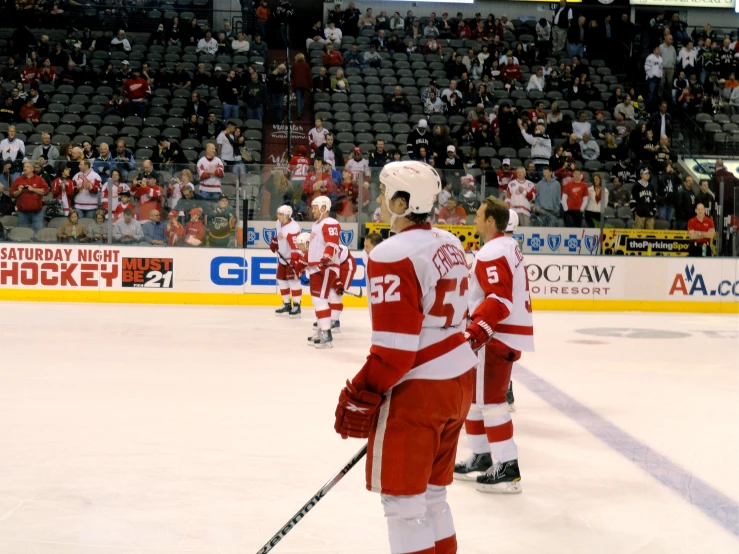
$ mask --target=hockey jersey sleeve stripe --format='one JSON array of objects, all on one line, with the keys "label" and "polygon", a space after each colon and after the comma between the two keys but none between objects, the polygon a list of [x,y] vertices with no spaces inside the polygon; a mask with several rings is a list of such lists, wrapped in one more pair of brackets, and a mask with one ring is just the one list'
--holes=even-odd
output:
[{"label": "hockey jersey sleeve stripe", "polygon": [[533,336],[533,327],[531,326],[514,325],[506,324],[498,324],[495,328],[496,333],[512,334],[519,335],[528,335]]},{"label": "hockey jersey sleeve stripe", "polygon": [[389,349],[401,350],[410,352],[414,352],[418,351],[419,343],[419,336],[401,333],[378,331],[373,331],[371,340],[372,345]]}]

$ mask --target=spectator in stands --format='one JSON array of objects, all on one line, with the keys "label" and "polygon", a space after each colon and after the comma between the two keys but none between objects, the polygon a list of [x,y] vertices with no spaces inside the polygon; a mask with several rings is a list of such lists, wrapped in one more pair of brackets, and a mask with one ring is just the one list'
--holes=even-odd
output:
[{"label": "spectator in stands", "polygon": [[647,84],[647,94],[646,103],[648,112],[654,111],[658,97],[659,92],[658,88],[664,76],[663,65],[663,61],[660,52],[660,47],[656,46],[645,60],[644,67]]},{"label": "spectator in stands", "polygon": [[394,89],[393,93],[386,98],[385,103],[385,107],[388,113],[404,113],[409,116],[411,112],[411,105],[401,86],[397,85]]},{"label": "spectator in stands", "polygon": [[144,241],[150,245],[161,246],[167,244],[167,237],[165,236],[165,232],[167,225],[162,222],[159,210],[154,209],[149,212],[149,220],[142,225],[142,232],[144,237]]},{"label": "spectator in stands", "polygon": [[675,227],[679,230],[686,230],[688,222],[695,212],[696,202],[696,195],[693,190],[693,178],[689,175],[683,180],[683,185],[678,192],[675,207]]},{"label": "spectator in stands", "polygon": [[57,147],[51,144],[51,136],[47,133],[42,133],[41,138],[41,144],[35,148],[30,159],[34,162],[42,157],[46,160],[48,165],[55,169],[56,163],[60,156]]},{"label": "spectator in stands", "polygon": [[271,17],[271,12],[268,0],[262,0],[257,8],[255,13],[256,19],[255,24],[259,34],[264,37],[267,37],[267,26]]},{"label": "spectator in stands", "polygon": [[546,82],[543,74],[543,70],[540,66],[533,75],[532,73],[526,88],[527,92],[532,91],[537,91],[544,92],[546,86]]},{"label": "spectator in stands", "polygon": [[336,160],[338,155],[341,160],[341,156],[338,150],[338,145],[333,134],[328,132],[325,136],[325,142],[315,150],[315,157],[331,164],[332,168],[336,169]]},{"label": "spectator in stands", "polygon": [[368,51],[364,52],[363,58],[363,62],[365,66],[376,68],[381,68],[382,56],[378,53],[374,44],[370,44]]},{"label": "spectator in stands", "polygon": [[570,24],[567,34],[567,38],[569,45],[569,51],[570,57],[577,55],[584,58],[584,52],[585,28],[586,18],[580,15],[575,23],[574,19]]},{"label": "spectator in stands", "polygon": [[680,177],[673,167],[672,162],[666,163],[664,171],[658,175],[658,180],[656,190],[656,198],[658,214],[659,218],[668,222],[672,222],[675,217],[675,207],[678,201],[679,190],[681,186]]},{"label": "spectator in stands", "polygon": [[586,161],[597,161],[600,156],[600,150],[599,146],[596,141],[591,139],[591,135],[589,133],[585,133],[582,138],[580,142],[580,147],[582,159]]},{"label": "spectator in stands", "polygon": [[216,199],[222,194],[221,183],[221,179],[224,174],[224,165],[221,159],[216,156],[216,146],[212,143],[207,143],[205,151],[205,155],[198,161],[197,165],[200,181],[200,195],[204,200]]},{"label": "spectator in stands", "polygon": [[224,167],[224,172],[233,173],[233,167],[237,159],[238,151],[238,147],[234,134],[236,127],[233,121],[226,121],[225,127],[218,135],[216,140],[217,150],[217,156],[222,160]]},{"label": "spectator in stands", "polygon": [[128,102],[128,114],[131,116],[137,116],[143,119],[145,116],[146,106],[146,102],[151,94],[151,89],[147,81],[141,77],[140,68],[133,69],[133,77],[125,81],[123,85],[123,96],[127,98]]},{"label": "spectator in stands", "polygon": [[548,164],[541,168],[542,177],[535,187],[535,193],[536,201],[533,206],[531,217],[531,224],[535,226],[550,227],[559,227],[559,221],[558,217],[561,207],[561,189],[560,184],[553,176],[551,168]]},{"label": "spectator in stands", "polygon": [[108,230],[112,230],[110,225],[110,221],[106,221],[106,213],[102,210],[97,210],[92,222],[85,228],[85,242],[93,242],[98,243],[106,241],[108,236]]},{"label": "spectator in stands", "polygon": [[250,73],[250,82],[243,89],[242,97],[246,105],[248,119],[257,119],[262,121],[264,116],[264,108],[268,98],[266,86],[260,81],[257,72]]},{"label": "spectator in stands", "polygon": [[262,35],[256,34],[251,45],[251,51],[259,56],[263,59],[266,59],[267,55],[267,47],[266,43],[262,41]]},{"label": "spectator in stands", "polygon": [[372,14],[372,8],[367,8],[365,13],[359,17],[358,23],[360,30],[369,29],[374,29],[376,22],[376,18]]},{"label": "spectator in stands", "polygon": [[588,187],[588,200],[584,214],[586,224],[591,228],[599,227],[602,216],[602,211],[608,204],[609,193],[607,188],[603,186],[602,177],[597,173],[593,175],[593,182],[592,186]]},{"label": "spectator in stands", "polygon": [[[314,24],[309,33],[309,38],[306,39],[306,50],[310,49],[310,44],[316,43],[325,44],[327,41],[324,27],[322,22],[319,18]],[[335,21],[334,24],[335,27]]]},{"label": "spectator in stands", "polygon": [[626,119],[630,120],[635,121],[635,112],[633,104],[630,95],[625,95],[622,102],[617,105],[614,110],[614,117],[621,115]]},{"label": "spectator in stands", "polygon": [[15,102],[12,96],[5,96],[4,103],[0,108],[0,122],[8,124],[16,123],[18,120],[18,111],[15,106]]},{"label": "spectator in stands", "polygon": [[390,31],[402,30],[406,29],[405,28],[405,23],[403,19],[400,15],[398,11],[395,11],[389,21],[390,25]]},{"label": "spectator in stands", "polygon": [[45,159],[42,157],[34,162],[34,174],[38,175],[44,179],[47,185],[51,185],[53,179],[49,170],[52,168],[47,168],[47,164]]},{"label": "spectator in stands", "polygon": [[377,139],[374,151],[369,153],[369,157],[368,162],[370,168],[381,168],[391,160],[391,156],[385,149],[385,142],[381,139]]},{"label": "spectator in stands", "polygon": [[269,94],[270,106],[270,115],[273,124],[278,124],[283,122],[283,108],[286,91],[289,85],[286,80],[287,74],[287,69],[285,64],[279,64],[275,70],[270,73],[268,77],[267,88]]},{"label": "spectator in stands", "polygon": [[326,93],[330,93],[331,91],[330,85],[331,83],[329,76],[327,75],[327,71],[326,67],[321,67],[317,76],[313,78],[313,93],[320,92]]},{"label": "spectator in stands", "polygon": [[345,76],[342,69],[338,69],[334,76],[331,79],[331,85],[330,83],[331,92],[349,92],[349,82]]},{"label": "spectator in stands", "polygon": [[199,40],[197,44],[197,52],[203,54],[216,55],[218,50],[218,43],[216,39],[212,37],[211,31],[206,31],[204,37]]},{"label": "spectator in stands", "polygon": [[135,220],[137,211],[135,203],[132,199],[132,195],[128,186],[124,184],[119,188],[119,202],[113,211],[113,218],[114,222],[119,220],[123,216],[125,211],[130,209]]},{"label": "spectator in stands", "polygon": [[534,184],[526,178],[526,169],[520,166],[516,171],[516,178],[508,183],[505,200],[506,205],[519,215],[519,226],[529,226],[532,206],[536,195],[536,189]]},{"label": "spectator in stands", "polygon": [[562,207],[564,211],[564,219],[565,227],[574,227],[581,228],[583,225],[583,217],[588,201],[588,187],[582,179],[583,175],[581,170],[575,168],[572,174],[572,179],[565,183],[563,179],[562,196]]},{"label": "spectator in stands", "polygon": [[182,63],[178,62],[175,65],[175,70],[170,75],[169,81],[172,92],[179,89],[190,89],[192,85],[192,79],[188,72],[183,69]]},{"label": "spectator in stands", "polygon": [[292,5],[286,0],[281,0],[275,11],[274,16],[275,23],[278,27],[284,46],[288,48],[291,47],[290,34],[290,24],[292,20],[294,12]]},{"label": "spectator in stands", "polygon": [[36,233],[44,226],[43,197],[47,195],[50,190],[48,184],[39,176],[34,173],[34,166],[30,161],[23,163],[23,172],[13,180],[9,193],[11,197],[15,199],[19,227],[31,227]]},{"label": "spectator in stands", "polygon": [[239,92],[238,85],[235,80],[236,76],[235,71],[231,70],[228,73],[226,78],[221,81],[218,87],[218,97],[222,104],[222,114],[224,121],[231,119],[235,119],[239,117],[239,111],[238,98]]},{"label": "spectator in stands", "polygon": [[130,52],[132,48],[130,43],[126,36],[125,30],[119,30],[116,37],[111,40],[111,45],[115,50],[119,51]]},{"label": "spectator in stands", "polygon": [[552,145],[550,137],[546,133],[546,126],[542,123],[536,124],[533,136],[527,132],[525,122],[521,121],[520,125],[520,129],[522,137],[531,147],[531,156],[537,172],[541,172],[544,168],[549,166],[549,160],[552,155]]},{"label": "spectator in stands", "polygon": [[75,193],[75,208],[82,217],[93,217],[98,205],[97,195],[101,188],[101,179],[99,175],[91,169],[91,160],[84,159],[79,162],[79,172],[73,178]]},{"label": "spectator in stands", "polygon": [[713,255],[711,246],[711,242],[715,235],[715,227],[712,219],[706,215],[705,208],[702,203],[698,202],[695,210],[696,216],[689,220],[687,226],[689,237],[691,241],[688,252],[688,255],[692,257],[709,257]]},{"label": "spectator in stands", "polygon": [[317,156],[314,159],[314,171],[308,174],[304,181],[303,188],[303,200],[309,205],[313,202],[311,201],[320,195],[333,196],[336,190],[335,185],[329,173],[324,172],[324,165],[322,159]]},{"label": "spectator in stands", "polygon": [[452,95],[457,96],[458,101],[463,101],[463,93],[457,89],[457,82],[455,79],[451,79],[447,88],[442,91],[441,97],[444,102],[449,103],[449,99]]},{"label": "spectator in stands", "polygon": [[20,176],[23,165],[23,159],[25,155],[25,145],[23,141],[16,137],[16,126],[10,125],[7,130],[7,136],[0,143],[0,156],[3,166],[0,176],[0,182],[6,185],[10,185]]},{"label": "spectator in stands", "polygon": [[183,116],[187,118],[194,114],[198,117],[206,118],[208,111],[208,106],[206,102],[202,101],[200,95],[197,91],[193,91],[191,95],[191,99],[186,106]]},{"label": "spectator in stands", "polygon": [[322,57],[323,66],[327,67],[344,66],[344,59],[340,52],[335,49],[333,44],[326,44],[326,51]]},{"label": "spectator in stands", "polygon": [[124,179],[127,178],[128,172],[136,169],[136,164],[133,153],[126,148],[125,140],[119,139],[116,144],[116,151],[114,155],[116,165],[116,169],[120,170]]},{"label": "spectator in stands", "polygon": [[435,166],[442,174],[442,178],[453,182],[455,186],[459,185],[459,181],[462,176],[466,172],[466,168],[461,157],[457,155],[456,147],[451,144],[446,126],[439,125],[434,132],[438,133],[438,142],[435,135],[434,142],[439,144],[448,143],[445,156],[441,155],[435,150],[436,154],[435,159]]},{"label": "spectator in stands", "polygon": [[203,223],[201,220],[203,213],[202,208],[196,207],[188,212],[190,219],[185,226],[184,246],[200,246],[205,238],[205,228]]},{"label": "spectator in stands", "polygon": [[650,171],[647,167],[640,169],[640,178],[632,189],[632,196],[630,206],[634,214],[634,229],[654,229],[654,219],[657,214],[656,192],[650,181]]},{"label": "spectator in stands", "polygon": [[426,119],[420,119],[418,122],[417,127],[409,133],[407,141],[407,150],[408,156],[412,159],[418,159],[420,155],[420,149],[423,147],[429,148],[432,137],[428,131],[428,124]]},{"label": "spectator in stands", "polygon": [[75,210],[71,210],[67,216],[67,220],[57,229],[57,239],[61,242],[84,242],[86,237],[86,230],[80,222],[80,218],[78,212]]},{"label": "spectator in stands", "polygon": [[451,225],[464,225],[466,222],[466,215],[465,209],[458,205],[457,200],[454,196],[450,196],[446,201],[440,210],[437,219],[437,223]]},{"label": "spectator in stands", "polygon": [[[705,179],[702,179],[699,184],[699,190],[695,199],[696,204],[703,204],[707,216],[714,217],[716,210],[716,198],[714,193],[709,188],[709,180]],[[731,211],[731,207],[727,208]]]},{"label": "spectator in stands", "polygon": [[[317,39],[313,38],[313,42],[330,43],[337,45],[341,44],[343,36],[342,30],[336,26],[335,21],[329,21],[328,26],[323,31],[323,37]],[[322,39],[325,37],[325,40]]]},{"label": "spectator in stands", "polygon": [[[110,175],[107,179],[101,176],[101,180],[105,181],[102,186],[101,203],[101,208],[107,212],[109,208],[114,212],[115,212],[119,204],[120,194],[125,190],[130,190],[127,184],[122,181],[122,175],[120,171],[116,169],[111,169]],[[109,198],[111,199],[109,203]]]},{"label": "spectator in stands", "polygon": [[586,134],[591,134],[591,125],[587,119],[588,115],[586,111],[581,111],[578,115],[578,120],[572,124],[572,130],[574,134],[581,138]]},{"label": "spectator in stands", "polygon": [[344,57],[345,61],[345,66],[348,68],[364,69],[364,53],[359,51],[357,44],[352,44],[350,50],[346,53]]},{"label": "spectator in stands", "polygon": [[445,110],[445,106],[441,99],[436,96],[436,91],[431,91],[429,95],[424,104],[424,112],[427,116],[438,115],[443,114]]},{"label": "spectator in stands", "polygon": [[141,225],[133,216],[133,211],[130,207],[123,211],[123,217],[118,219],[113,226],[113,238],[116,242],[123,243],[134,243],[141,242],[144,238],[143,231]]}]

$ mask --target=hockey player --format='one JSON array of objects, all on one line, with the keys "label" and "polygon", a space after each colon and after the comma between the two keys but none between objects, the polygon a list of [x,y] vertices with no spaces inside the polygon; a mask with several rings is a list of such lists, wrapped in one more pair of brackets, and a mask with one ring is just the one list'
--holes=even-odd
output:
[{"label": "hockey player", "polygon": [[297,318],[301,317],[301,307],[302,289],[299,276],[289,262],[293,257],[293,253],[297,252],[298,248],[296,240],[301,231],[298,223],[292,219],[293,210],[289,205],[282,205],[277,210],[276,236],[270,242],[270,250],[279,255],[276,278],[284,306],[275,311],[276,315]]},{"label": "hockey player", "polygon": [[[513,237],[513,235],[516,231],[519,223],[518,214],[513,210],[509,208],[509,220],[505,230],[505,235],[508,237]],[[512,381],[510,381],[507,393],[506,394],[506,400],[508,404],[508,412],[515,412],[516,408],[515,405],[515,401],[512,388]]]},{"label": "hockey player", "polygon": [[441,186],[440,178],[432,167],[416,160],[388,163],[381,171],[380,180],[385,187],[383,218],[397,234],[375,247],[369,256],[368,287],[372,326],[372,345],[365,365],[341,392],[336,412],[335,430],[344,438],[369,438],[366,468],[366,482],[368,490],[380,493],[388,527],[391,554],[452,554],[457,552],[456,536],[450,508],[446,500],[446,488],[452,481],[456,445],[471,399],[476,359],[461,330],[467,308],[468,272],[461,242],[450,233],[432,228],[428,222]]},{"label": "hockey player", "polygon": [[[340,319],[343,308],[343,299],[344,291],[350,287],[355,275],[357,267],[356,261],[347,247],[343,245],[339,245],[338,264],[339,262],[339,275],[335,282],[333,290],[334,294],[329,300],[329,306],[331,310],[331,329],[332,333],[340,333]],[[317,323],[314,323],[314,328],[318,328]]]},{"label": "hockey player", "polygon": [[[311,203],[312,212],[315,222],[312,227],[310,238],[310,242],[305,270],[310,280],[310,291],[318,322],[318,327],[314,335],[308,338],[309,344],[319,348],[332,348],[331,317],[331,310],[330,303],[335,303],[337,298],[334,288],[336,281],[339,277],[339,267],[338,263],[340,226],[336,220],[330,217],[331,201],[327,196],[318,196]],[[293,260],[298,260],[299,255],[293,254]],[[301,271],[295,271],[299,275]],[[298,266],[296,270],[302,268]]]},{"label": "hockey player", "polygon": [[472,450],[471,457],[455,466],[454,473],[456,479],[469,480],[476,476],[477,489],[483,492],[504,493],[521,493],[521,487],[517,447],[513,439],[513,427],[506,400],[513,362],[519,359],[522,351],[533,351],[533,327],[527,274],[521,251],[513,239],[503,235],[509,220],[509,209],[499,200],[487,198],[478,210],[475,222],[477,232],[486,242],[477,254],[471,268],[469,310],[471,322],[464,333],[479,356],[473,403],[464,427]]}]

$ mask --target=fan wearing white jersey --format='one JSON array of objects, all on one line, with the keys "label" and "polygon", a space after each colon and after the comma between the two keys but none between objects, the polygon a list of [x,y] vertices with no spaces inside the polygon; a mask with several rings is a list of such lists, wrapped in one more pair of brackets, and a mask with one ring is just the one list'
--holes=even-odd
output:
[{"label": "fan wearing white jersey", "polygon": [[304,268],[310,280],[310,293],[315,310],[318,327],[314,335],[308,338],[309,344],[318,348],[332,348],[331,317],[331,303],[336,303],[338,299],[335,289],[335,283],[339,276],[339,269],[338,258],[340,242],[340,225],[336,220],[330,217],[331,201],[327,196],[319,196],[314,199],[311,205],[313,217],[316,221],[312,226],[308,251],[307,263],[300,260],[300,256],[293,256],[295,270],[298,275]]},{"label": "fan wearing white jersey", "polygon": [[200,180],[200,194],[203,199],[217,199],[222,194],[221,183],[221,179],[224,175],[224,165],[221,159],[216,156],[216,149],[214,144],[208,143],[205,150],[205,156],[199,159],[197,165],[198,173]]},{"label": "fan wearing white jersey", "polygon": [[533,351],[533,325],[527,273],[522,254],[516,241],[504,235],[509,219],[509,209],[499,200],[490,197],[483,202],[476,214],[476,230],[485,243],[475,257],[470,273],[469,313],[471,321],[465,332],[473,348],[478,351],[479,362],[477,368],[473,404],[467,417],[465,429],[473,453],[471,457],[455,466],[455,478],[470,480],[476,476],[477,489],[483,492],[502,493],[521,493],[521,485],[517,447],[513,438],[513,426],[506,399],[513,363],[520,358],[521,351]]},{"label": "fan wearing white jersey", "polygon": [[341,392],[336,412],[335,430],[344,438],[369,438],[366,467],[366,483],[369,490],[380,493],[388,527],[391,554],[453,554],[457,552],[456,534],[450,508],[446,500],[446,487],[452,483],[457,441],[472,399],[474,371],[477,361],[462,331],[467,308],[468,272],[463,249],[457,237],[445,231],[432,229],[428,221],[441,188],[439,174],[429,165],[416,161],[403,161],[386,164],[379,175],[386,192],[382,204],[383,218],[397,234],[378,245],[370,252],[367,270],[372,332],[370,353],[363,367]]},{"label": "fan wearing white jersey", "polygon": [[301,314],[301,307],[302,287],[298,276],[289,262],[292,258],[293,253],[298,251],[296,240],[301,231],[297,222],[292,219],[293,210],[289,205],[282,205],[277,210],[276,236],[270,242],[270,250],[279,255],[276,278],[284,306],[274,312],[279,316],[288,315],[292,318],[299,318]]}]

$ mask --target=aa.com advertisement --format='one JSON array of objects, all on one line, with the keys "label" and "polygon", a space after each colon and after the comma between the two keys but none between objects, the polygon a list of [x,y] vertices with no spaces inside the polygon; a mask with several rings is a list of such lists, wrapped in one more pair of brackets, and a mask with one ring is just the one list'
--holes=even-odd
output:
[{"label": "aa.com advertisement", "polygon": [[701,259],[689,258],[683,262],[669,261],[668,278],[666,284],[668,300],[694,301],[739,302],[739,262],[734,259]]}]

